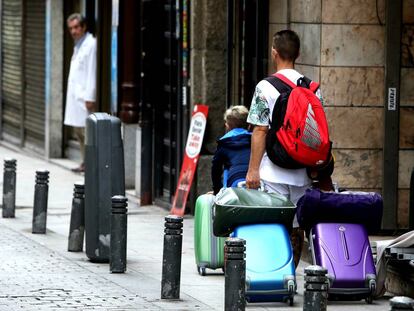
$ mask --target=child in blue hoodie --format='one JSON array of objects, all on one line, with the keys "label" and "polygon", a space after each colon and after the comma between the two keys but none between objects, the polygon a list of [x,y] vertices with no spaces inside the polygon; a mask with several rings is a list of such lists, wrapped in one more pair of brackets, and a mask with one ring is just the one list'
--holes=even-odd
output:
[{"label": "child in blue hoodie", "polygon": [[251,134],[247,129],[248,125],[246,121],[248,114],[248,109],[244,106],[239,105],[235,106],[231,106],[224,114],[225,127],[226,131],[225,135],[218,139],[218,146],[212,161],[212,173],[213,191],[216,195],[223,186],[222,179],[223,171],[226,170],[228,171],[226,187],[234,186],[239,181],[245,180],[249,164],[250,156]]}]

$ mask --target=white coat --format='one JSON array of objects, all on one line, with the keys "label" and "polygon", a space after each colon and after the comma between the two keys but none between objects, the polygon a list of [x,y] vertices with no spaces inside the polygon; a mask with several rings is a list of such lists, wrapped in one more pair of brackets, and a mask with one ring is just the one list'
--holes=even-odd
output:
[{"label": "white coat", "polygon": [[96,40],[90,33],[86,33],[84,38],[80,39],[79,44],[75,45],[73,55],[71,61],[68,82],[66,100],[66,105],[64,121],[65,125],[76,127],[85,127],[86,119],[89,115],[84,102],[88,101],[95,102],[96,98]]}]

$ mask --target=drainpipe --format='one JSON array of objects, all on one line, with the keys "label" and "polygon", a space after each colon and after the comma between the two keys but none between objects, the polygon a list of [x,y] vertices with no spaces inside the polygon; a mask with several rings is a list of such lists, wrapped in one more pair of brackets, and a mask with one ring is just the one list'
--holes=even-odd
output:
[{"label": "drainpipe", "polygon": [[384,129],[383,162],[382,188],[383,192],[384,208],[382,223],[382,230],[393,230],[397,229],[398,191],[399,134],[399,114],[400,92],[400,63],[401,41],[402,1],[402,0],[386,0],[386,19],[385,82]]}]

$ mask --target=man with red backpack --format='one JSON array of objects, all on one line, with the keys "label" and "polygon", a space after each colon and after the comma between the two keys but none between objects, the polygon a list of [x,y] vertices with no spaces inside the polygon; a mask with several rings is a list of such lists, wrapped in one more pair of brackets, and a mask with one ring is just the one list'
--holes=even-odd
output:
[{"label": "man with red backpack", "polygon": [[[246,178],[246,186],[249,188],[258,189],[262,180],[266,191],[285,195],[295,204],[311,185],[311,180],[308,173],[319,166],[323,166],[329,161],[331,144],[330,144],[326,119],[322,106],[322,100],[318,84],[305,77],[294,69],[295,62],[299,55],[300,39],[294,31],[284,30],[276,33],[273,37],[272,52],[272,61],[276,70],[275,74],[259,82],[256,87],[248,117],[247,122],[254,126],[251,141],[251,154],[248,172]],[[305,233],[300,229],[295,216],[291,238],[294,255],[295,267],[299,262]]]}]

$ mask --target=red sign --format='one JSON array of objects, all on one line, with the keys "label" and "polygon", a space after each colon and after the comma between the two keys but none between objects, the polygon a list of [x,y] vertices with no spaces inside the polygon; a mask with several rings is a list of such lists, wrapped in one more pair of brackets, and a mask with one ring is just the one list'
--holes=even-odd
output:
[{"label": "red sign", "polygon": [[202,144],[207,121],[208,111],[208,106],[204,105],[195,105],[192,117],[189,131],[186,145],[184,158],[175,194],[171,211],[171,214],[183,216],[185,211],[185,207],[197,165]]}]

